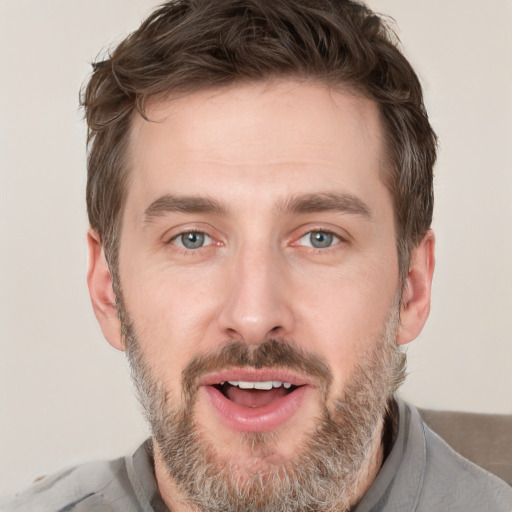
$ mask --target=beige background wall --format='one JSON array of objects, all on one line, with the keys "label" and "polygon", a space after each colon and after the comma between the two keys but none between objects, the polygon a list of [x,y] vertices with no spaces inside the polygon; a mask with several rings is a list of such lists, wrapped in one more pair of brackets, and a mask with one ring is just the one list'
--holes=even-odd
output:
[{"label": "beige background wall", "polygon": [[[129,453],[147,433],[139,416],[122,355],[110,348],[104,341],[92,315],[86,288],[84,127],[77,109],[78,88],[89,70],[89,61],[105,46],[127,34],[157,2],[153,0],[0,0],[0,494],[11,493],[40,475],[83,461]],[[442,142],[436,180],[437,200],[435,219],[438,253],[431,319],[423,334],[409,349],[410,377],[401,394],[416,404],[427,407],[512,413],[512,64],[512,0],[372,0],[372,7],[395,17],[406,51],[422,76],[432,120]]]}]

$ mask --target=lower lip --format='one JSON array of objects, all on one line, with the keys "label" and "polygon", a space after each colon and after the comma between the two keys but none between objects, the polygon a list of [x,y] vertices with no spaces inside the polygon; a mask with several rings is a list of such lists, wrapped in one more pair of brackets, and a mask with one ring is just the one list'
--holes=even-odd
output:
[{"label": "lower lip", "polygon": [[275,429],[287,422],[297,411],[300,407],[308,386],[302,386],[287,395],[282,397],[263,407],[247,407],[238,405],[227,398],[216,388],[212,386],[203,386],[202,389],[206,392],[211,404],[222,422],[230,429],[243,432],[267,432]]}]

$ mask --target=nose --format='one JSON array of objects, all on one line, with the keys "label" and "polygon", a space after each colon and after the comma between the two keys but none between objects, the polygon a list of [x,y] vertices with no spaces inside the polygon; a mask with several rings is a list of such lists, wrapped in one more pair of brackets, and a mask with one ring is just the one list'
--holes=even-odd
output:
[{"label": "nose", "polygon": [[249,344],[258,344],[271,337],[283,337],[288,336],[292,333],[295,321],[291,304],[291,293],[288,274],[283,256],[269,248],[261,248],[255,249],[247,248],[240,250],[230,263],[230,270],[225,289],[222,291],[223,301],[218,318],[219,327],[225,336],[243,341]]}]

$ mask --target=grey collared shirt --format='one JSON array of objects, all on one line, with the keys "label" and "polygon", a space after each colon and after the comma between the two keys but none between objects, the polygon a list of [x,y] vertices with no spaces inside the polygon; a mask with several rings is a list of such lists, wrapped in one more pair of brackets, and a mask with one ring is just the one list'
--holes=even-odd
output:
[{"label": "grey collared shirt", "polygon": [[392,449],[375,480],[356,508],[354,512],[430,512],[434,511],[453,512],[512,512],[512,488],[500,479],[475,465],[455,452],[438,436],[428,428],[415,408],[398,400],[399,414],[398,434]]},{"label": "grey collared shirt", "polygon": [[[512,488],[503,481],[471,463],[456,453],[424,424],[416,408],[398,401],[399,419],[398,433],[392,449],[371,487],[354,510],[356,512],[512,512]],[[154,475],[150,442],[145,442],[133,455],[108,462],[98,462],[86,464],[43,479],[13,499],[0,505],[0,512],[168,512],[159,494]]]}]

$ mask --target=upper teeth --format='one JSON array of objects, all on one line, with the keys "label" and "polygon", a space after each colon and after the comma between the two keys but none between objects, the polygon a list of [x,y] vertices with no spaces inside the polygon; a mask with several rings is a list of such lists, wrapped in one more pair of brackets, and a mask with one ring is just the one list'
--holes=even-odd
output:
[{"label": "upper teeth", "polygon": [[[230,385],[238,387],[241,389],[248,389],[269,390],[273,388],[278,388],[282,386],[287,389],[291,388],[291,383],[287,382],[277,381],[251,382],[253,381],[227,381]],[[225,381],[220,384],[225,385]]]}]

